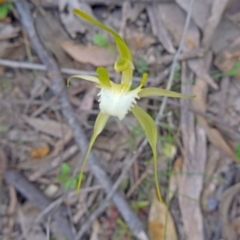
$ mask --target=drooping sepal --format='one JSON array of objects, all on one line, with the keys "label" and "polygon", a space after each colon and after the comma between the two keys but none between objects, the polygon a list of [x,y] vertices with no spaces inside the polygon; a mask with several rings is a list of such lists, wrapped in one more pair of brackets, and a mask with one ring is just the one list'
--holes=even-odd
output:
[{"label": "drooping sepal", "polygon": [[158,180],[157,158],[157,140],[158,136],[157,132],[157,128],[152,118],[142,109],[137,105],[135,105],[131,110],[134,115],[139,122],[143,130],[152,149],[154,162],[154,173],[156,186],[158,197],[161,202],[163,202],[159,185]]},{"label": "drooping sepal", "polygon": [[83,172],[85,168],[86,163],[93,145],[97,137],[103,130],[109,118],[109,115],[99,112],[98,116],[95,123],[94,128],[93,134],[90,141],[87,151],[85,155],[85,157],[82,164],[80,172],[79,179],[77,187],[77,193],[80,190],[83,178]]}]

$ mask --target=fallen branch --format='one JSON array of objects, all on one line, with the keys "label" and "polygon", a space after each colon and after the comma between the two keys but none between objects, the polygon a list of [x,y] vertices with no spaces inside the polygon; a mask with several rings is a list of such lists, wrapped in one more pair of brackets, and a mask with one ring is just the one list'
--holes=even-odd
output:
[{"label": "fallen branch", "polygon": [[[54,94],[59,97],[62,112],[73,132],[76,143],[81,151],[84,152],[86,151],[88,144],[87,139],[74,114],[74,110],[69,102],[64,81],[62,77],[59,69],[53,57],[51,57],[43,46],[38,37],[35,29],[33,23],[33,19],[30,12],[28,2],[25,0],[15,2],[16,7],[20,16],[21,22],[25,28],[28,34],[30,40],[34,48],[40,59],[46,67],[48,76],[51,80],[51,85],[50,87]],[[141,222],[132,211],[127,202],[120,193],[116,192],[113,196],[113,201],[116,207],[122,216],[137,239],[147,239],[147,236],[144,230],[143,226]],[[102,185],[106,193],[111,192],[112,187],[112,183],[104,171],[101,167],[97,159],[94,154],[90,154],[88,162],[91,170],[94,175]],[[141,237],[144,236],[145,238]]]}]

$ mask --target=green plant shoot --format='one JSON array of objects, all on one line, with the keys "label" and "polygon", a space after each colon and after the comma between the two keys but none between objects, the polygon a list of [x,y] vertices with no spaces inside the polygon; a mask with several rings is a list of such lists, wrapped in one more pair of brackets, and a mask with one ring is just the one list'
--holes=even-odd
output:
[{"label": "green plant shoot", "polygon": [[121,79],[120,83],[114,83],[109,77],[109,75],[106,68],[101,67],[97,68],[97,77],[82,75],[75,75],[69,78],[66,85],[69,85],[71,78],[78,78],[95,83],[100,90],[99,95],[99,105],[100,111],[97,117],[91,139],[84,159],[81,167],[79,180],[77,190],[81,188],[83,172],[89,155],[97,136],[102,132],[110,116],[114,116],[121,120],[130,112],[135,116],[143,130],[152,149],[154,162],[154,172],[157,194],[160,201],[163,202],[158,181],[158,177],[157,162],[158,158],[157,153],[158,130],[153,120],[150,115],[137,105],[137,100],[141,98],[152,96],[162,96],[182,98],[192,98],[195,96],[190,96],[167,90],[153,87],[151,88],[143,88],[147,79],[147,74],[143,73],[141,82],[139,86],[132,90],[131,89],[133,72],[134,68],[132,55],[130,50],[123,39],[113,30],[86,13],[78,9],[74,9],[73,12],[78,16],[92,23],[112,35],[116,43],[119,54],[119,58],[115,61],[114,70],[121,73]]},{"label": "green plant shoot", "polygon": [[14,8],[13,7],[12,3],[8,2],[4,3],[0,3],[0,19],[5,19],[10,11]]},{"label": "green plant shoot", "polygon": [[62,163],[60,168],[60,172],[57,176],[57,180],[60,182],[64,189],[76,189],[78,184],[79,178],[79,174],[73,178],[72,177],[71,173],[71,169],[70,165],[66,163]]}]

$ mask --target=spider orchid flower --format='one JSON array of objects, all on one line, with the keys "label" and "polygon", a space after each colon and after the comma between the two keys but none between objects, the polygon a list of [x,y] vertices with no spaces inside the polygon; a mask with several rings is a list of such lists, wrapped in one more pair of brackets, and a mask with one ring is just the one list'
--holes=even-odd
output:
[{"label": "spider orchid flower", "polygon": [[70,77],[67,82],[68,87],[72,78],[78,78],[95,83],[96,87],[100,88],[99,97],[99,102],[100,112],[97,117],[89,146],[82,164],[77,190],[78,191],[80,189],[83,177],[83,171],[89,155],[97,136],[102,132],[110,116],[118,117],[120,121],[125,117],[128,112],[132,112],[139,122],[142,128],[145,133],[153,153],[154,165],[154,171],[157,194],[160,201],[164,201],[162,199],[158,182],[157,165],[157,146],[158,130],[152,118],[142,109],[137,104],[137,99],[152,96],[162,96],[182,98],[190,98],[195,97],[153,87],[149,88],[143,88],[147,78],[147,73],[143,74],[142,79],[139,86],[133,90],[130,90],[132,82],[132,77],[134,68],[132,55],[124,40],[114,31],[86,13],[78,9],[74,9],[73,12],[78,16],[88,21],[106,31],[112,35],[116,43],[119,53],[119,59],[115,62],[114,69],[118,72],[122,72],[121,83],[115,83],[110,80],[109,75],[106,69],[102,67],[97,68],[97,73],[98,77],[82,75],[75,75]]}]

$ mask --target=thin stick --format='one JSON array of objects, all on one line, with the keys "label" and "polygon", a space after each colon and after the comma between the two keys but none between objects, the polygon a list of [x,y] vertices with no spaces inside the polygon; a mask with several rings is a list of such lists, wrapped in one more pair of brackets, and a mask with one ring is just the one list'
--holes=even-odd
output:
[{"label": "thin stick", "polygon": [[[3,66],[12,68],[23,69],[33,70],[40,71],[47,71],[47,67],[45,65],[33,63],[16,61],[12,60],[2,59],[0,59],[0,65]],[[96,76],[96,72],[94,71],[86,71],[68,68],[60,68],[60,72],[63,74],[69,75],[89,75]],[[133,81],[138,82],[142,81],[141,80],[141,78],[137,77],[133,77]],[[155,78],[148,78],[148,82],[155,82]],[[109,73],[111,74],[108,75],[112,78],[114,78],[114,74]]]}]

